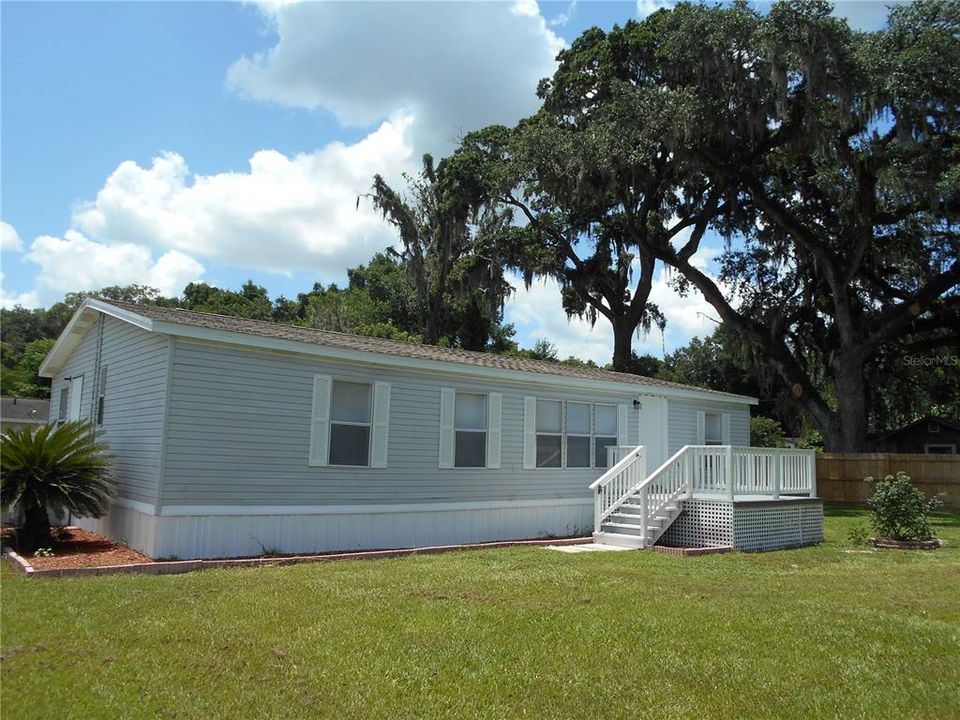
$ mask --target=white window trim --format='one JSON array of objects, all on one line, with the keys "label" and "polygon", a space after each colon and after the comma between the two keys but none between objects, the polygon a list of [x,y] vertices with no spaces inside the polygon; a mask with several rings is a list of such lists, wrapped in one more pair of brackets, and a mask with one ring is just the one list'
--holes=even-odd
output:
[{"label": "white window trim", "polygon": [[[446,469],[472,471],[485,470],[489,469],[490,431],[490,392],[476,391],[468,389],[455,389],[454,395],[452,441],[452,467]],[[468,428],[459,428],[456,423],[456,403],[457,395],[479,395],[484,398],[485,408],[484,429]],[[462,466],[456,464],[457,432],[468,432],[483,433],[485,437],[483,460],[483,465]]]},{"label": "white window trim", "polygon": [[82,399],[84,380],[84,374],[74,376],[68,380],[69,386],[68,390],[67,421],[72,422],[80,421],[82,418]]},{"label": "white window trim", "polygon": [[[327,466],[338,468],[370,468],[373,440],[374,383],[333,376],[331,380],[328,411]],[[361,427],[368,427],[366,464],[337,464],[329,461],[329,449],[332,444],[332,433],[334,425]],[[365,423],[333,420],[333,406],[334,386],[337,382],[368,386],[368,413],[369,421]]]},{"label": "white window trim", "polygon": [[942,453],[929,453],[930,448],[949,448],[951,452],[945,454],[956,454],[956,443],[926,443],[924,446],[924,454],[944,454]]}]

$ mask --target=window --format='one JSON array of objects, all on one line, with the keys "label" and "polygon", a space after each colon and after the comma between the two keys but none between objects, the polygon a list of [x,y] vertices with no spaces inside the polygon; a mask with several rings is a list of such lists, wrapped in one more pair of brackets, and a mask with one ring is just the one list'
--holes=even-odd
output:
[{"label": "window", "polygon": [[67,420],[69,400],[69,387],[65,387],[60,390],[58,416],[58,422],[64,422]]},{"label": "window", "polygon": [[457,392],[455,398],[454,422],[455,438],[454,467],[486,467],[487,419],[487,397],[481,394]]},{"label": "window", "polygon": [[107,366],[101,366],[99,379],[99,383],[97,401],[96,425],[99,426],[103,425],[104,417],[105,393],[106,386]]},{"label": "window", "polygon": [[929,444],[929,443],[925,445],[925,454],[956,454],[956,445],[947,443]]},{"label": "window", "polygon": [[936,434],[940,432],[940,424],[937,422],[928,422],[928,432],[931,434]]},{"label": "window", "polygon": [[330,426],[329,465],[365,466],[369,465],[371,422],[371,388],[369,384],[334,380],[332,387]]},{"label": "window", "polygon": [[572,402],[567,402],[566,409],[567,467],[572,468],[591,467],[591,407],[590,403]]},{"label": "window", "polygon": [[722,424],[721,415],[716,413],[706,413],[704,416],[704,445],[722,445]]},{"label": "window", "polygon": [[607,447],[617,445],[618,428],[617,415],[617,409],[615,405],[595,404],[594,424],[595,438],[595,468],[607,468]]},{"label": "window", "polygon": [[543,468],[557,468],[562,467],[562,441],[563,437],[562,418],[563,402],[558,400],[538,400],[536,408],[536,467]]}]

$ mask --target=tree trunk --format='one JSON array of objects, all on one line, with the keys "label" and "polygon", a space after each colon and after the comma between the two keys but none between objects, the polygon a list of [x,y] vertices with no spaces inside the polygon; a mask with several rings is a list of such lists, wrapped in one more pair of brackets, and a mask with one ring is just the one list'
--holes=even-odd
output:
[{"label": "tree trunk", "polygon": [[828,440],[827,433],[822,431],[826,450],[833,452],[845,452],[849,453],[864,452],[866,443],[867,415],[867,389],[863,371],[863,361],[855,354],[839,352],[830,364],[836,390],[838,411]]},{"label": "tree trunk", "polygon": [[627,317],[619,316],[611,320],[614,336],[613,370],[620,372],[630,372],[632,365],[632,342],[634,333],[636,329],[636,324],[631,322]]},{"label": "tree trunk", "polygon": [[19,549],[25,552],[32,552],[41,547],[48,547],[51,543],[50,526],[48,514],[45,505],[30,505],[24,510],[23,524],[17,538]]}]

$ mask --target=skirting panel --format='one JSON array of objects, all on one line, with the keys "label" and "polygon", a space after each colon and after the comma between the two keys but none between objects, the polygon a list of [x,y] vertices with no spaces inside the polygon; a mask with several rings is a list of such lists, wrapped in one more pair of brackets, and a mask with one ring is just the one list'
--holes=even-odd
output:
[{"label": "skirting panel", "polygon": [[693,498],[684,502],[682,512],[659,540],[658,544],[677,547],[697,547],[730,546],[742,551],[762,551],[798,547],[823,542],[823,506],[821,501],[814,499],[790,499],[760,502],[733,502],[713,499],[709,500]]},{"label": "skirting panel", "polygon": [[151,558],[155,558],[156,534],[158,516],[115,504],[104,518],[96,519],[72,517],[71,522],[80,528],[107,536]]},{"label": "skirting panel", "polygon": [[506,502],[499,506],[437,511],[421,509],[391,512],[359,513],[355,511],[343,514],[327,511],[322,514],[261,515],[208,515],[161,516],[145,515],[129,508],[115,507],[103,520],[85,520],[81,527],[108,535],[153,558],[184,559],[240,557],[266,554],[385,549],[463,543],[588,535],[592,527],[592,500],[581,502],[561,501],[557,504]]},{"label": "skirting panel", "polygon": [[734,524],[735,548],[743,551],[772,550],[805,546],[823,541],[823,509],[822,502],[793,502],[781,504],[767,503],[752,505],[735,505]]},{"label": "skirting panel", "polygon": [[661,537],[657,544],[678,547],[712,547],[733,545],[732,535],[733,531],[733,504],[722,501],[692,499],[684,501],[683,510]]}]

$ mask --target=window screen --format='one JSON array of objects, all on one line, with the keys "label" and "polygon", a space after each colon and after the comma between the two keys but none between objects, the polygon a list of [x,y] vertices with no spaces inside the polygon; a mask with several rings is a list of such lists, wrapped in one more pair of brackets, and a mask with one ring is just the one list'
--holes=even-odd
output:
[{"label": "window screen", "polygon": [[720,414],[714,413],[705,413],[705,439],[704,441],[706,445],[722,445],[722,427]]},{"label": "window screen", "polygon": [[590,403],[568,402],[566,406],[567,463],[567,467],[591,467],[591,407]]},{"label": "window screen", "polygon": [[457,392],[455,399],[454,423],[455,427],[455,448],[454,467],[486,467],[487,415],[487,396],[482,394]]},{"label": "window screen", "polygon": [[334,380],[332,387],[330,422],[330,435],[329,464],[336,465],[365,466],[369,464],[371,401],[371,388],[369,384]]},{"label": "window screen", "polygon": [[562,460],[563,402],[558,400],[538,400],[536,412],[536,462],[537,467],[545,468],[562,467]]},{"label": "window screen", "polygon": [[59,399],[58,422],[65,422],[67,418],[69,399],[69,388],[62,388],[60,392]]},{"label": "window screen", "polygon": [[618,433],[617,409],[616,405],[595,404],[595,459],[594,457],[595,467],[604,468],[608,466],[607,459],[607,447],[616,446]]}]

